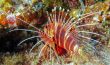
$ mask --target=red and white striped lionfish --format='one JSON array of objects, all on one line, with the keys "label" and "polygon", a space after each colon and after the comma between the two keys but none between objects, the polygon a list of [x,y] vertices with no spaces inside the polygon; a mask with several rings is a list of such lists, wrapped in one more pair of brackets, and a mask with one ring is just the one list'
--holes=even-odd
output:
[{"label": "red and white striped lionfish", "polygon": [[[84,17],[80,18],[76,20],[74,17],[70,16],[69,15],[69,10],[65,11],[65,9],[64,9],[60,7],[61,8],[53,7],[55,8],[51,10],[53,11],[49,14],[47,11],[48,17],[48,21],[46,25],[44,27],[43,31],[37,28],[30,24],[29,25],[35,28],[36,30],[37,31],[22,29],[16,29],[11,31],[20,30],[22,30],[36,32],[40,35],[32,37],[26,39],[22,41],[17,45],[19,45],[25,41],[36,37],[40,37],[42,39],[32,47],[30,51],[31,51],[35,48],[38,43],[43,42],[45,43],[39,54],[39,58],[41,61],[42,56],[46,54],[45,53],[48,51],[48,47],[52,48],[54,51],[54,53],[60,56],[64,55],[70,52],[74,53],[78,53],[78,49],[79,49],[81,45],[84,45],[88,43],[88,44],[90,43],[82,40],[80,39],[85,39],[89,41],[90,40],[94,41],[98,43],[100,43],[100,42],[96,40],[89,37],[88,37],[81,35],[81,33],[92,34],[100,36],[103,36],[99,34],[94,32],[83,31],[79,31],[80,29],[80,28],[88,26],[92,26],[100,24],[100,23],[97,22],[95,23],[86,24],[78,25],[82,19],[83,19],[89,16],[99,13],[100,12],[92,13],[92,14],[90,13],[85,16],[85,15],[84,13]],[[17,18],[17,19],[22,21],[27,24],[29,23],[26,22],[19,18]]]}]

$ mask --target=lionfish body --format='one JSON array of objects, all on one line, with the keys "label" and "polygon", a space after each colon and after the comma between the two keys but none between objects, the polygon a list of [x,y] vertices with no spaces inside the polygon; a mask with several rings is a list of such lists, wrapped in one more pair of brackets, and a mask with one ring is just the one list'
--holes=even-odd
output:
[{"label": "lionfish body", "polygon": [[77,39],[76,38],[78,33],[77,32],[77,31],[74,26],[71,26],[71,25],[73,21],[71,21],[71,19],[68,14],[63,11],[65,10],[61,10],[58,12],[55,10],[57,9],[53,10],[52,14],[50,14],[52,15],[47,18],[49,18],[49,22],[44,26],[44,33],[46,34],[40,34],[42,40],[44,40],[45,44],[46,44],[53,48],[56,53],[61,56],[62,55],[64,55],[68,52],[74,52],[78,49],[79,45],[78,46]]}]

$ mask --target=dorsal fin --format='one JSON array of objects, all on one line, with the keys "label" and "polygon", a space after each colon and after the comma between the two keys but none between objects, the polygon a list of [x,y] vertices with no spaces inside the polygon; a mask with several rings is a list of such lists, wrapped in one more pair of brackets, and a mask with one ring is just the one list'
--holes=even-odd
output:
[{"label": "dorsal fin", "polygon": [[63,9],[65,8],[58,7],[54,7],[54,9],[52,9],[52,13],[51,11],[49,15],[47,11],[48,17],[49,22],[61,22],[65,23],[70,17],[68,12],[70,11],[68,10]]}]

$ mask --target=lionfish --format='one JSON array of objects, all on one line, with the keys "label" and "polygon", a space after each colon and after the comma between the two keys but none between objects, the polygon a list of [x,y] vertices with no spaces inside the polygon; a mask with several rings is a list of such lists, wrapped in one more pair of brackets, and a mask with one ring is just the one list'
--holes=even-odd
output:
[{"label": "lionfish", "polygon": [[69,10],[66,10],[60,7],[61,8],[54,7],[54,10],[53,8],[51,13],[47,12],[48,17],[48,21],[47,24],[44,25],[44,27],[43,31],[34,26],[19,18],[17,18],[17,19],[22,21],[27,24],[35,28],[36,30],[36,31],[24,29],[15,29],[11,31],[19,30],[23,30],[27,31],[36,32],[38,33],[38,36],[34,36],[26,39],[20,42],[18,45],[20,45],[24,42],[30,39],[38,37],[42,39],[32,47],[30,51],[31,52],[37,45],[38,44],[42,42],[44,42],[44,45],[41,50],[39,54],[39,60],[40,58],[39,62],[39,64],[41,60],[43,55],[45,55],[48,50],[48,47],[52,48],[55,54],[59,55],[57,56],[62,56],[68,53],[68,52],[72,53],[71,52],[74,54],[75,53],[79,53],[78,51],[81,46],[87,44],[88,44],[90,43],[82,40],[80,39],[85,39],[89,41],[90,40],[95,41],[97,43],[101,43],[97,40],[93,39],[89,37],[83,36],[82,33],[91,34],[101,36],[103,35],[94,32],[82,31],[80,31],[80,27],[81,28],[88,26],[94,26],[99,24],[101,24],[97,22],[93,23],[85,24],[80,24],[82,25],[79,24],[81,20],[83,20],[85,18],[95,14],[97,14],[100,12],[91,13],[82,15],[82,18],[76,19],[73,17],[69,15]]}]

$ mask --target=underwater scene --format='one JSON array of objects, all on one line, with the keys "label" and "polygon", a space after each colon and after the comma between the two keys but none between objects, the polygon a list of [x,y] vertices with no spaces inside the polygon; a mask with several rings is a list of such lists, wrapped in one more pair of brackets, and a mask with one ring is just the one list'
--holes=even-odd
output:
[{"label": "underwater scene", "polygon": [[0,65],[110,65],[110,0],[0,0]]}]

